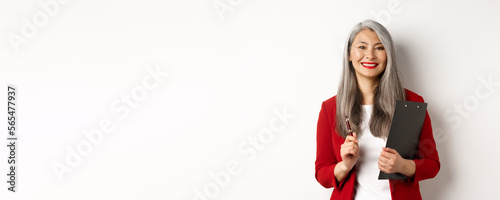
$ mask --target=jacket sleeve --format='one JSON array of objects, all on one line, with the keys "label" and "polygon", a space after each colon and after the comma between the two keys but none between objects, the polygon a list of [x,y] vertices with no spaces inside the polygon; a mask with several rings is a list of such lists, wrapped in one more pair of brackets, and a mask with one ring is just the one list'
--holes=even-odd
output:
[{"label": "jacket sleeve", "polygon": [[[336,165],[340,160],[337,160],[334,154],[332,135],[335,125],[334,120],[334,116],[329,116],[326,107],[325,102],[323,102],[321,110],[319,116],[317,126],[317,150],[315,166],[315,178],[323,187],[328,188],[334,187],[336,189],[340,189],[347,178],[342,182],[338,183],[334,175],[334,169]],[[334,135],[333,137],[341,138],[342,137]]]},{"label": "jacket sleeve", "polygon": [[[418,158],[414,160],[416,168],[414,177],[409,180],[411,184],[412,183],[427,179],[434,178],[437,174],[440,168],[440,164],[432,129],[431,121],[428,112],[426,113],[419,141]],[[424,102],[424,100],[420,95],[419,102]]]}]

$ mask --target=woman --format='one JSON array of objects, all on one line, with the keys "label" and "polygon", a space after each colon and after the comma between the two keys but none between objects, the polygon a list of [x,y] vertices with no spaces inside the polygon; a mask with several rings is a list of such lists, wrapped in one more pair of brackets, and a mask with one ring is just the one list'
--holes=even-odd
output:
[{"label": "woman", "polygon": [[[315,165],[315,177],[320,184],[327,188],[334,187],[331,199],[421,199],[418,181],[435,177],[439,170],[440,164],[432,131],[431,122],[427,112],[420,137],[417,159],[411,160],[402,158],[396,150],[385,147],[386,141],[389,131],[396,100],[424,102],[423,98],[415,93],[403,87],[397,67],[394,47],[390,33],[380,24],[371,20],[365,20],[354,27],[345,46],[342,77],[338,89],[337,95],[323,102],[318,121],[317,130],[317,155]],[[390,173],[401,173],[408,177],[404,180],[378,180],[379,171]],[[345,115],[349,117],[351,128],[354,133],[350,137],[345,120]]]}]

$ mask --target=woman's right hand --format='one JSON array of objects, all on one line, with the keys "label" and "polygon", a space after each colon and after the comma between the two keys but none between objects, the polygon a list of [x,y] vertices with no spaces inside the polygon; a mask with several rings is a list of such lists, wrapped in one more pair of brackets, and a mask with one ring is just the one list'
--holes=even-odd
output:
[{"label": "woman's right hand", "polygon": [[347,136],[344,142],[341,146],[341,149],[340,153],[342,160],[341,162],[337,163],[337,164],[334,169],[334,175],[338,183],[339,182],[344,181],[349,172],[353,167],[356,163],[359,157],[359,149],[357,136],[356,133],[353,133],[353,136]]},{"label": "woman's right hand", "polygon": [[342,158],[344,164],[348,171],[350,171],[356,163],[359,157],[359,144],[358,146],[359,141],[357,137],[356,133],[353,133],[353,136],[348,135],[345,140],[345,141],[341,146],[341,150],[340,154]]}]

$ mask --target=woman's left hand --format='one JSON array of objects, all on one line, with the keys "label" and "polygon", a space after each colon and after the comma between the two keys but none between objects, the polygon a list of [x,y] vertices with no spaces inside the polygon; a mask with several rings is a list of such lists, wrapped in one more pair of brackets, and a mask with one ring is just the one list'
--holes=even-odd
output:
[{"label": "woman's left hand", "polygon": [[408,160],[401,157],[399,153],[395,150],[387,147],[383,147],[383,149],[379,157],[378,163],[378,167],[382,172],[389,173],[401,173],[409,177],[413,176],[415,173],[415,164],[413,160]]}]

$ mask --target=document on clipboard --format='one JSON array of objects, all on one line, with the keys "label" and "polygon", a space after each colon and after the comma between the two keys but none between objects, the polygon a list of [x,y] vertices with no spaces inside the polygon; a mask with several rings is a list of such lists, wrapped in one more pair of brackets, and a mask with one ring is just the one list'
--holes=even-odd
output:
[{"label": "document on clipboard", "polygon": [[[394,149],[400,154],[402,158],[409,159],[415,159],[418,153],[418,149],[419,139],[426,113],[427,103],[406,101],[396,101],[396,104],[390,130],[387,140],[386,147]],[[388,174],[380,171],[378,179],[406,179],[407,177],[400,173],[394,173]]]}]

